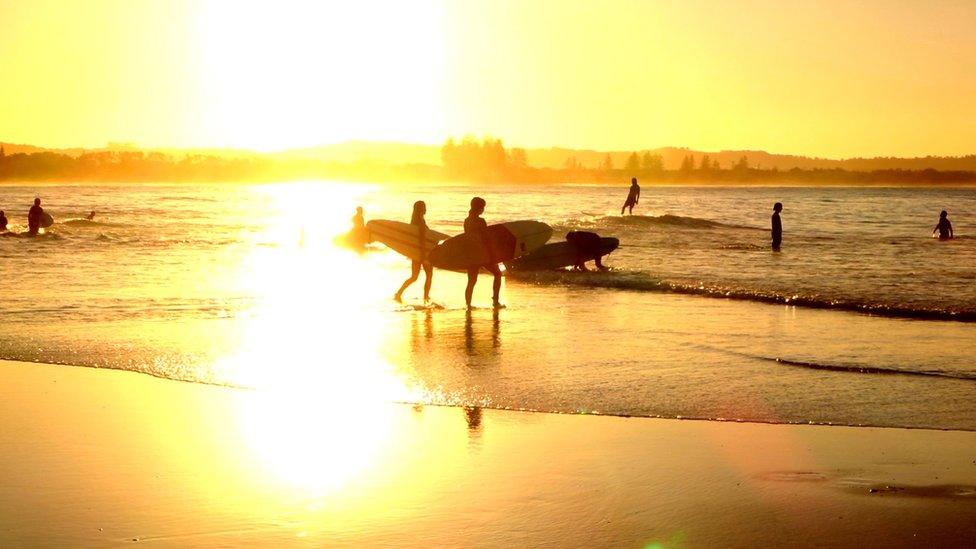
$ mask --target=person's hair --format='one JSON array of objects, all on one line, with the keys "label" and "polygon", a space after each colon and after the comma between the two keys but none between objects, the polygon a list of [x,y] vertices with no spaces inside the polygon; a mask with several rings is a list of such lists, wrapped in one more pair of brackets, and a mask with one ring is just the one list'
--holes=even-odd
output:
[{"label": "person's hair", "polygon": [[941,211],[940,217],[947,217],[947,211],[943,210],[944,211]]},{"label": "person's hair", "polygon": [[471,208],[469,213],[478,210],[484,210],[486,203],[484,199],[480,197],[475,197],[471,199],[470,204]]},{"label": "person's hair", "polygon": [[416,225],[423,220],[424,213],[423,212],[426,206],[424,201],[416,201],[413,206],[413,210],[411,220],[411,224]]},{"label": "person's hair", "polygon": [[774,205],[774,211],[778,211],[782,209],[782,207],[783,207],[781,202],[776,202]]},{"label": "person's hair", "polygon": [[631,181],[633,185],[637,183],[637,178],[635,177],[633,177]]}]

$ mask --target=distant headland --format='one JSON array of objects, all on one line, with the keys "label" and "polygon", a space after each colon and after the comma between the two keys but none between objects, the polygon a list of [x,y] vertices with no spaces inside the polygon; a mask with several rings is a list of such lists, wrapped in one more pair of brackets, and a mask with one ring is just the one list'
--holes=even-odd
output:
[{"label": "distant headland", "polygon": [[530,149],[505,146],[500,139],[466,137],[459,139],[452,138],[439,145],[358,141],[264,153],[240,149],[145,149],[127,144],[110,144],[103,148],[54,149],[0,142],[0,181],[227,182],[248,182],[315,179],[386,182],[571,183],[619,183],[638,176],[646,184],[678,184],[923,185],[976,184],[976,155],[945,157],[826,159],[749,150],[697,151],[686,148],[670,147],[631,151],[601,151],[564,148]]}]

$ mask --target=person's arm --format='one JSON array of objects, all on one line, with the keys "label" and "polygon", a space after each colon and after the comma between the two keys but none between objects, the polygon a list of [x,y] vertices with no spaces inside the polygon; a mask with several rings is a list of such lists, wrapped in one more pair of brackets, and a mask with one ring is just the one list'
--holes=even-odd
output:
[{"label": "person's arm", "polygon": [[419,247],[420,251],[420,261],[424,263],[426,256],[426,236],[427,228],[425,224],[420,224],[422,225],[418,225]]},{"label": "person's arm", "polygon": [[635,199],[635,204],[639,203],[640,193],[640,188],[638,185],[637,189],[637,193]]},{"label": "person's arm", "polygon": [[949,234],[949,238],[954,238],[954,235],[951,223],[947,219],[948,230]]}]

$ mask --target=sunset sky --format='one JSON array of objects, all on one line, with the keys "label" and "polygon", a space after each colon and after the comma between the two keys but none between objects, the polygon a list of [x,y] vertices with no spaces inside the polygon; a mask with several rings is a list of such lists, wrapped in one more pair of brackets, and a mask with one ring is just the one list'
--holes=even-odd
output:
[{"label": "sunset sky", "polygon": [[358,1],[354,2],[197,0],[0,0],[0,141],[51,146],[101,146],[112,140],[161,147],[229,146],[270,150],[359,139],[438,143],[450,135],[493,134],[518,147],[563,146],[600,149],[640,149],[674,145],[706,150],[753,149],[831,157],[976,154],[976,3],[964,1],[814,2],[797,1],[675,2],[628,1]]}]

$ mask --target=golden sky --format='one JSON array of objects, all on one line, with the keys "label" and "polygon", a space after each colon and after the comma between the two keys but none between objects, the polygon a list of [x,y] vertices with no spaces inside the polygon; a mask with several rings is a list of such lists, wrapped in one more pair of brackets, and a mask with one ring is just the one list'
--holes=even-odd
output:
[{"label": "golden sky", "polygon": [[360,139],[440,143],[447,135],[492,134],[514,145],[628,150],[674,145],[706,150],[753,149],[831,157],[976,154],[976,1],[687,1],[461,0],[378,1],[116,0],[0,0],[0,141],[56,146],[100,146],[112,140],[161,147],[231,146],[271,150]]}]

